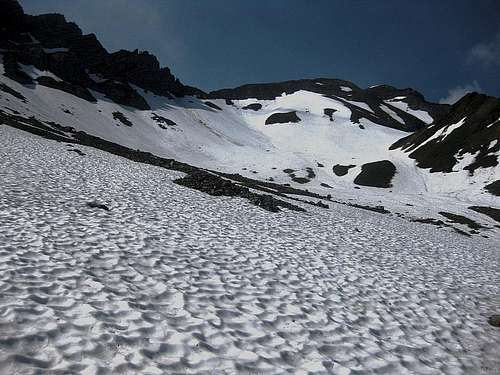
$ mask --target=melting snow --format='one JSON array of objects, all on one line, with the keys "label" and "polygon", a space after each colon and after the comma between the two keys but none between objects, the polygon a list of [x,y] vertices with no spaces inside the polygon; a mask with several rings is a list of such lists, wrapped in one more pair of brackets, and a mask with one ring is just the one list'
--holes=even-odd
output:
[{"label": "melting snow", "polygon": [[[477,374],[486,368],[500,368],[498,352],[500,337],[485,321],[499,307],[498,271],[500,267],[497,244],[480,237],[472,239],[426,225],[410,223],[395,216],[379,214],[336,204],[328,210],[308,206],[306,214],[286,211],[273,215],[236,198],[212,197],[171,183],[180,173],[133,162],[100,151],[79,146],[87,156],[66,152],[67,146],[0,125],[0,310],[2,314],[2,339],[0,343],[0,373],[25,373],[33,370],[33,363],[47,371],[94,373],[103,368],[119,373],[212,373],[239,374],[246,371],[274,374],[348,374],[352,373],[397,374]],[[110,212],[90,209],[84,203],[97,197],[113,207]]]}]

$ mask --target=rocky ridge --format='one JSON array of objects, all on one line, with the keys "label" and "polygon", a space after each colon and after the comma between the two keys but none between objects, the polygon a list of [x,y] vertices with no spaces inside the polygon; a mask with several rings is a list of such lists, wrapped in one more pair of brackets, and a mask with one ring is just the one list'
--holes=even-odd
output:
[{"label": "rocky ridge", "polygon": [[64,83],[44,78],[36,83],[70,92],[87,100],[92,100],[88,88],[102,93],[117,103],[143,110],[149,109],[149,105],[131,85],[135,85],[161,96],[182,96],[202,93],[201,91],[184,85],[165,67],[161,67],[156,57],[148,52],[136,50],[132,51],[121,50],[110,54],[93,34],[84,35],[79,27],[74,22],[68,22],[62,14],[47,14],[35,16],[26,15],[16,0],[2,0],[1,9],[0,49],[2,53],[5,70],[5,75],[23,84],[34,84],[33,80],[23,70],[23,65],[32,65],[41,71],[50,71],[63,80]]}]

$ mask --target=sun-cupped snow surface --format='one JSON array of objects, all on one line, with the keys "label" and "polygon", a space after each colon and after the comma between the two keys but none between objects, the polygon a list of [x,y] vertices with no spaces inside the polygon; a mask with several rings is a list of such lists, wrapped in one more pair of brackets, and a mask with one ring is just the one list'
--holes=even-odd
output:
[{"label": "sun-cupped snow surface", "polygon": [[[75,147],[47,140],[0,125],[0,374],[70,373],[217,374],[461,374],[495,373],[500,369],[498,329],[487,325],[487,317],[498,312],[500,298],[498,243],[478,237],[473,239],[393,217],[337,205],[328,210],[307,206],[307,213],[283,211],[274,215],[237,198],[212,197],[171,183],[181,173],[132,162],[91,148],[75,146],[86,155],[66,151]],[[95,200],[108,206],[110,211],[87,207],[87,202]]]}]

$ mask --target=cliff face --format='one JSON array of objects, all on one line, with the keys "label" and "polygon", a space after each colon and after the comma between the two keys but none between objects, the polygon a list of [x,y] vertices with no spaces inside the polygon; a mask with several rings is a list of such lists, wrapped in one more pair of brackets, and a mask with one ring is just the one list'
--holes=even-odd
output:
[{"label": "cliff face", "polygon": [[[24,84],[33,82],[20,68],[19,64],[32,65],[43,71],[50,71],[71,85],[77,86],[78,91],[90,89],[101,92],[119,103],[146,110],[149,106],[129,84],[133,84],[158,95],[167,96],[180,96],[201,93],[201,91],[185,86],[166,68],[161,68],[158,59],[147,52],[131,51],[122,50],[111,54],[103,47],[94,34],[84,35],[79,27],[74,23],[66,21],[65,16],[58,14],[47,14],[36,16],[26,15],[16,0],[1,0],[0,5],[0,20],[2,26],[0,30],[0,47],[3,51],[6,75]],[[39,84],[48,83],[45,79]]]}]

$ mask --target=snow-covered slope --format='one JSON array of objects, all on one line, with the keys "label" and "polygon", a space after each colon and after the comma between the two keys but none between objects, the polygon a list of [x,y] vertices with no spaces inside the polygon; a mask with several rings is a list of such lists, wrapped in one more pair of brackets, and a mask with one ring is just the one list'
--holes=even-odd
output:
[{"label": "snow-covered slope", "polygon": [[[450,125],[447,119],[457,117],[456,108],[427,102],[422,95],[411,89],[398,89],[385,85],[363,89],[348,81],[325,78],[252,85],[206,93],[182,84],[150,54],[140,51],[108,53],[93,35],[83,35],[80,29],[60,15],[26,16],[14,1],[3,2],[2,17],[9,14],[0,33],[0,121],[7,124],[23,124],[24,129],[39,134],[41,126],[44,132],[59,132],[65,128],[71,128],[123,146],[219,172],[238,174],[262,181],[269,181],[348,201],[374,205],[379,204],[402,211],[413,205],[435,218],[440,207],[435,203],[444,201],[462,213],[471,205],[498,207],[497,187],[500,167],[495,163],[479,163],[473,174],[461,167],[475,163],[475,153],[465,153],[458,170],[430,170],[426,164],[408,157],[407,148],[390,147],[417,129],[415,138],[439,130],[433,137],[442,137],[447,142],[475,122],[473,110]],[[498,150],[498,122],[487,126],[488,144],[474,144],[472,148],[491,159],[492,153],[483,149]],[[436,143],[431,139],[420,151]]]},{"label": "snow-covered slope", "polygon": [[[439,178],[428,178],[433,190],[447,191],[454,189],[458,191],[466,189],[473,191],[475,187],[483,185],[492,194],[500,196],[500,187],[493,188],[500,183],[500,169],[499,165],[500,149],[500,99],[473,93],[465,96],[452,106],[448,114],[430,126],[420,130],[396,142],[391,148],[395,149],[399,148],[408,153],[410,158],[414,159],[420,168],[428,168],[430,172],[438,174]],[[440,177],[446,174],[446,178]]]},{"label": "snow-covered slope", "polygon": [[[498,253],[500,213],[498,201],[498,101],[483,97],[450,107],[429,103],[416,91],[381,85],[365,89],[346,81],[325,78],[244,86],[207,93],[182,84],[148,52],[107,52],[93,35],[86,35],[60,15],[26,16],[15,0],[2,0],[0,8],[0,374],[399,374],[476,374],[498,368],[499,331],[487,319],[499,313]],[[451,158],[451,168],[441,168]]]},{"label": "snow-covered slope", "polygon": [[[497,244],[490,239],[466,237],[452,231],[441,231],[400,218],[335,204],[328,210],[307,206],[308,211],[270,214],[237,198],[213,197],[171,183],[182,173],[138,163],[89,147],[78,146],[80,153],[67,151],[75,146],[48,140],[5,126],[0,126],[0,374],[113,374],[371,374],[476,374],[500,367],[498,329],[488,325],[488,317],[498,312],[500,290],[498,280],[499,261]],[[95,200],[110,207],[110,212],[86,205]]]},{"label": "snow-covered slope", "polygon": [[[432,184],[433,175],[428,170],[417,168],[414,161],[398,150],[390,151],[388,147],[408,134],[365,118],[353,119],[355,109],[367,111],[368,104],[330,97],[314,92],[303,90],[281,95],[272,100],[245,99],[239,100],[212,99],[208,100],[190,96],[171,98],[156,95],[133,85],[135,91],[146,101],[150,109],[142,110],[116,103],[97,91],[88,90],[97,101],[91,102],[57,89],[38,84],[25,86],[1,74],[0,111],[28,118],[32,116],[45,123],[53,122],[65,127],[70,127],[134,149],[138,149],[198,166],[296,186],[325,194],[331,193],[330,188],[351,190],[364,164],[388,160],[395,166],[396,174],[386,185],[394,193],[456,193],[461,190],[473,197],[485,186],[484,182],[498,175],[498,168],[493,166],[482,179],[473,179],[464,174],[456,184]],[[274,114],[294,113],[298,122],[265,124]],[[23,70],[33,78],[54,75],[24,65]],[[349,167],[344,175],[335,172],[334,166]],[[440,172],[439,179],[446,181],[452,178]],[[384,104],[382,110],[392,113]],[[483,194],[486,204],[490,198]],[[478,182],[472,187],[469,182]],[[374,188],[361,187],[370,190]]]}]

